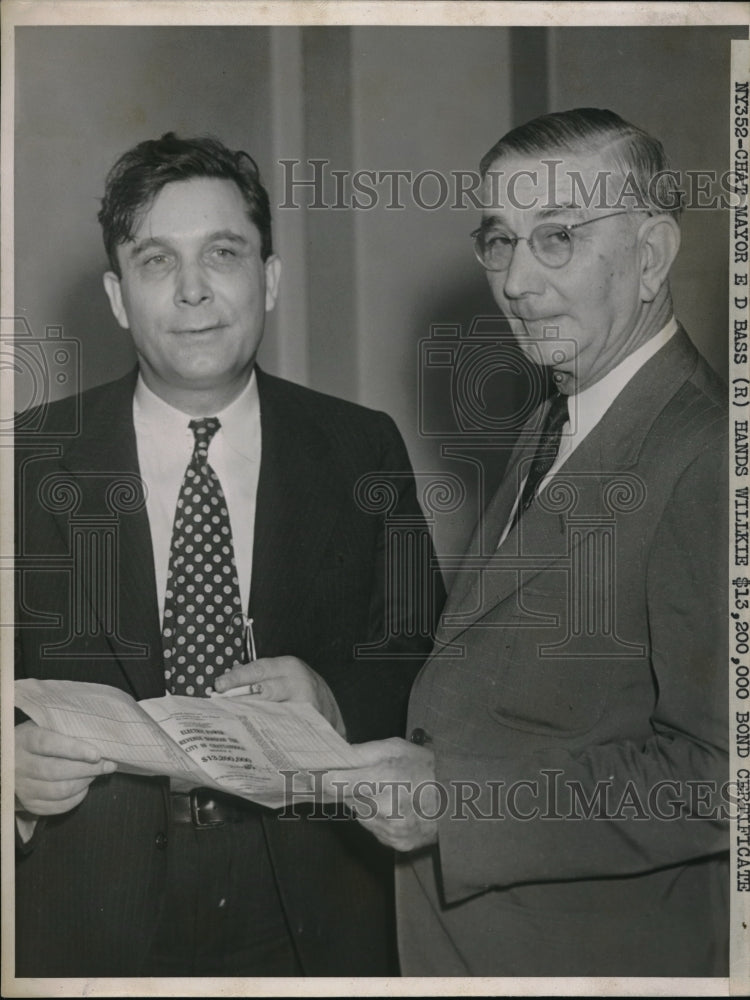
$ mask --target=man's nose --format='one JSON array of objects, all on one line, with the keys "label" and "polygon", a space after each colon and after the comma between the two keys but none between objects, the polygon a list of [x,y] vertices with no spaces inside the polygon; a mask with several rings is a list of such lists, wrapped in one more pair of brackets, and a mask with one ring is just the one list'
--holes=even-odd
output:
[{"label": "man's nose", "polygon": [[207,274],[199,261],[184,261],[181,265],[178,272],[175,290],[175,302],[179,305],[198,305],[210,300],[213,296],[212,290]]},{"label": "man's nose", "polygon": [[543,283],[542,266],[534,254],[528,239],[522,237],[517,239],[511,258],[510,264],[505,274],[503,289],[506,298],[515,299],[531,293],[543,291]]}]

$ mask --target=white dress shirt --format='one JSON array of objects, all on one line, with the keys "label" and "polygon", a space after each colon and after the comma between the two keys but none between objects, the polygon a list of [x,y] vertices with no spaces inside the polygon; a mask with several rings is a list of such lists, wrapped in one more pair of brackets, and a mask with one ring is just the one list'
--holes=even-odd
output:
[{"label": "white dress shirt", "polygon": [[[673,316],[663,328],[594,384],[568,397],[569,420],[563,425],[559,449],[555,461],[540,485],[536,495],[540,494],[578,446],[600,421],[614,401],[642,366],[664,346],[676,332],[678,327]],[[523,482],[508,522],[498,544],[502,544],[509,533],[523,489]]]},{"label": "white dress shirt", "polygon": [[[173,525],[178,496],[194,446],[194,436],[189,427],[190,417],[169,405],[149,389],[139,374],[133,401],[133,413],[140,473],[146,488],[146,503],[152,541],[160,622],[162,622]],[[261,420],[257,382],[254,371],[245,389],[228,407],[216,414],[222,424],[209,445],[208,460],[218,477],[227,501],[243,608],[248,609],[251,581],[256,499],[261,453]],[[23,843],[29,841],[36,825],[36,818],[16,812],[16,824]],[[173,788],[183,788],[179,783],[173,783]]]},{"label": "white dress shirt", "polygon": [[[146,488],[146,504],[152,540],[160,623],[163,616],[173,525],[178,496],[194,445],[194,436],[189,427],[191,417],[168,404],[149,389],[139,374],[133,401],[133,413],[140,473]],[[251,583],[256,500],[261,452],[261,418],[257,382],[254,371],[245,389],[228,407],[216,414],[221,425],[209,445],[208,460],[219,479],[227,502],[243,608],[248,609]]]}]

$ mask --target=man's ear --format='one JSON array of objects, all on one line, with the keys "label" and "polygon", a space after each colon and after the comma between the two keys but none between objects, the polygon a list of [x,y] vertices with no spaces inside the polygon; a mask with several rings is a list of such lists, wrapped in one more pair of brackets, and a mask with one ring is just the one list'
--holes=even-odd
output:
[{"label": "man's ear", "polygon": [[103,280],[104,288],[108,298],[112,312],[120,326],[125,329],[129,329],[129,322],[126,310],[123,302],[120,278],[112,271],[107,271],[103,276]]},{"label": "man's ear", "polygon": [[642,301],[647,302],[653,301],[660,289],[666,282],[671,268],[680,246],[681,236],[679,226],[671,215],[661,214],[648,218],[642,225],[638,234],[638,239],[641,256],[640,288]]},{"label": "man's ear", "polygon": [[275,305],[277,299],[279,288],[282,267],[280,258],[277,255],[271,254],[264,263],[266,287],[265,306],[266,313],[272,311]]}]

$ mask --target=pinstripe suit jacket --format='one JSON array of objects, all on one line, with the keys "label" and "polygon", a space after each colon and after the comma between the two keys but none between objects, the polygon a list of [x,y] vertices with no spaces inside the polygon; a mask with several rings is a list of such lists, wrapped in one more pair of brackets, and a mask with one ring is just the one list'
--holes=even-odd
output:
[{"label": "pinstripe suit jacket", "polygon": [[[260,656],[297,655],[324,676],[337,698],[352,742],[402,734],[410,683],[431,645],[432,621],[415,618],[416,603],[388,577],[385,515],[402,516],[421,539],[426,574],[412,583],[427,588],[431,547],[403,440],[389,417],[303,388],[258,371],[262,438],[250,611],[256,623]],[[164,694],[160,631],[148,519],[142,500],[132,416],[134,374],[20,418],[17,436],[17,675],[76,679],[112,684],[142,699]],[[136,976],[159,916],[166,880],[167,781],[117,774],[94,782],[80,807],[42,823],[16,866],[18,976]],[[279,822],[274,812],[262,810],[267,847],[306,975],[383,975],[393,972],[391,860],[354,822]],[[110,554],[110,586],[70,568],[75,530],[112,521],[115,508],[117,542]],[[390,510],[355,503],[355,486],[363,475],[382,475]],[[377,656],[355,657],[356,644],[375,644],[387,638]],[[439,573],[434,580],[434,607],[443,603]]]}]

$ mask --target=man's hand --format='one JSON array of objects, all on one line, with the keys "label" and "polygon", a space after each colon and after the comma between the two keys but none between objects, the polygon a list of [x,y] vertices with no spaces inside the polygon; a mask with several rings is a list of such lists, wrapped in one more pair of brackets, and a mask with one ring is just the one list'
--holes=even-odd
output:
[{"label": "man's hand", "polygon": [[217,693],[225,693],[231,689],[246,688],[241,693],[251,695],[260,699],[279,702],[308,702],[345,738],[346,732],[342,716],[333,694],[324,679],[301,660],[291,655],[272,658],[262,658],[247,664],[238,664],[224,674],[217,677],[214,686]]},{"label": "man's hand", "polygon": [[357,768],[327,771],[323,779],[325,788],[332,800],[340,801],[342,797],[353,810],[359,822],[373,833],[380,842],[401,852],[411,851],[436,842],[438,833],[437,818],[442,798],[435,777],[434,755],[431,750],[397,738],[355,745],[351,749],[357,759]]},{"label": "man's hand", "polygon": [[98,750],[89,743],[42,728],[30,720],[15,727],[15,793],[17,806],[28,813],[37,816],[55,815],[66,812],[78,805],[86,796],[90,783],[100,775],[110,773],[117,769],[116,763],[102,758]]}]

